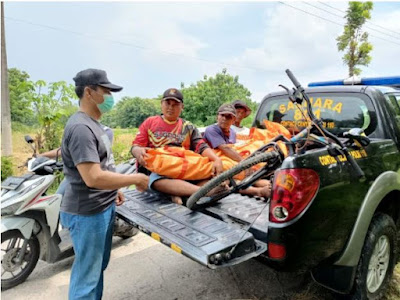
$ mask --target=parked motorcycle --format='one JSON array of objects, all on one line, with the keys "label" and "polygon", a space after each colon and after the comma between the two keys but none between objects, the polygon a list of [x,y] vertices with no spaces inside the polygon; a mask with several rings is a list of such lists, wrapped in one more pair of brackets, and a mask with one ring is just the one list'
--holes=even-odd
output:
[{"label": "parked motorcycle", "polygon": [[[62,162],[44,157],[37,157],[33,140],[30,136],[25,136],[26,141],[34,151],[33,157],[27,161],[28,173],[21,176],[13,176],[9,177],[1,183],[1,262],[2,269],[1,276],[1,289],[5,290],[24,282],[34,269],[39,258],[49,263],[54,263],[73,254],[72,242],[67,229],[61,229],[59,223],[59,214],[62,194],[47,195],[46,192],[55,180],[54,172],[63,168]],[[117,217],[114,226],[114,235],[127,238],[136,234],[138,230]],[[126,174],[135,172],[135,162],[132,161],[116,166],[118,172]]]}]

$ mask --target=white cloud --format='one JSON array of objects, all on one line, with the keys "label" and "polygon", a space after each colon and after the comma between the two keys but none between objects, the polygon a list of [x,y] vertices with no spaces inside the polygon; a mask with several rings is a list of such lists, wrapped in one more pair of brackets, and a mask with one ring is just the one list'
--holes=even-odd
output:
[{"label": "white cloud", "polygon": [[186,27],[194,24],[199,27],[208,28],[207,23],[211,21],[222,17],[227,7],[223,4],[206,6],[205,4],[185,3],[185,5],[176,5],[176,3],[155,5],[155,3],[147,4],[133,3],[135,4],[121,6],[118,12],[118,17],[109,28],[110,33],[119,32],[119,36],[126,42],[141,45],[148,49],[153,49],[152,58],[156,55],[163,57],[163,51],[180,55],[196,57],[201,49],[208,47],[209,45],[193,34],[189,32]]},{"label": "white cloud", "polygon": [[[368,76],[381,76],[400,75],[400,65],[398,58],[400,54],[400,34],[396,34],[395,32],[400,33],[400,6],[399,4],[399,9],[384,13],[376,14],[372,14],[371,23],[367,23],[368,27],[374,28],[380,31],[385,32],[393,36],[391,37],[370,29],[365,29],[372,35],[369,39],[373,46],[373,51],[371,52],[372,60],[370,66],[364,69],[363,75]],[[379,37],[396,43],[398,44],[391,43],[378,38]],[[371,24],[376,24],[387,29],[374,26]]]},{"label": "white cloud", "polygon": [[[335,37],[342,33],[343,27],[304,13],[284,5],[277,5],[273,11],[269,10],[265,12],[266,19],[264,35],[260,46],[246,49],[238,56],[231,58],[231,62],[240,65],[252,66],[258,69],[264,69],[266,72],[241,72],[241,80],[253,93],[252,99],[258,102],[269,92],[277,90],[279,83],[291,85],[284,72],[286,68],[291,69],[304,86],[313,81],[333,80],[347,77],[347,67],[343,65],[342,60],[343,52],[339,53],[337,49]],[[372,64],[368,67],[363,67],[362,76],[379,76],[398,75],[399,64],[395,62],[400,52],[400,45],[396,45],[371,37],[370,40],[374,45]],[[398,10],[384,13],[372,18],[372,22],[396,31],[400,32],[400,9]],[[339,18],[322,13],[318,10],[304,4],[290,2],[290,4],[313,14],[317,14],[332,21],[343,24],[346,22]],[[347,7],[339,7],[335,2],[334,6],[344,11]],[[378,33],[371,31],[371,34],[384,37]],[[324,7],[314,2],[315,6]],[[341,13],[336,11],[337,15]]]}]

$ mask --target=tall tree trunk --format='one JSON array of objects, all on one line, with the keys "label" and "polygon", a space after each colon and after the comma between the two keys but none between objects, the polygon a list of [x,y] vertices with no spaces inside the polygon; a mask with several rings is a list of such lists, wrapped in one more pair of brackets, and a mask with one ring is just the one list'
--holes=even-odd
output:
[{"label": "tall tree trunk", "polygon": [[1,118],[1,144],[2,156],[8,156],[12,155],[12,145],[11,124],[10,101],[9,97],[8,80],[7,61],[6,48],[5,37],[4,14],[4,2],[1,2]]}]

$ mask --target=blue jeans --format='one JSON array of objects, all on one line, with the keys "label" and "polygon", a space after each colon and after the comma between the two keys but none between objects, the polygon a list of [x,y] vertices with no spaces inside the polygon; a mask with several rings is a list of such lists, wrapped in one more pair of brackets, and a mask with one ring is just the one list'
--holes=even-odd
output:
[{"label": "blue jeans", "polygon": [[112,237],[115,214],[115,202],[109,208],[100,213],[92,215],[76,215],[63,212],[60,213],[61,222],[63,226],[69,229],[75,254],[75,257],[71,273],[69,291],[69,299],[73,300],[77,299],[94,300],[102,299],[103,287],[103,273],[109,263],[112,241]]},{"label": "blue jeans", "polygon": [[153,185],[155,181],[162,179],[171,179],[165,176],[161,175],[160,175],[156,173],[152,172],[149,177],[149,181],[148,186],[149,189],[154,192],[159,192],[154,189],[153,189],[152,185]]}]

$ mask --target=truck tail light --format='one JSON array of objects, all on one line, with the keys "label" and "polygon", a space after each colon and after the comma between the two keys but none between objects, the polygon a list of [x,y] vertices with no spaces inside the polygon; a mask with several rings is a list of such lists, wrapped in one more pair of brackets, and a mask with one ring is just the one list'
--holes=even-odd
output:
[{"label": "truck tail light", "polygon": [[281,223],[287,222],[293,219],[301,213],[315,196],[320,184],[319,176],[314,170],[308,169],[285,169],[276,171],[273,189],[273,195],[270,206],[270,222]]}]

